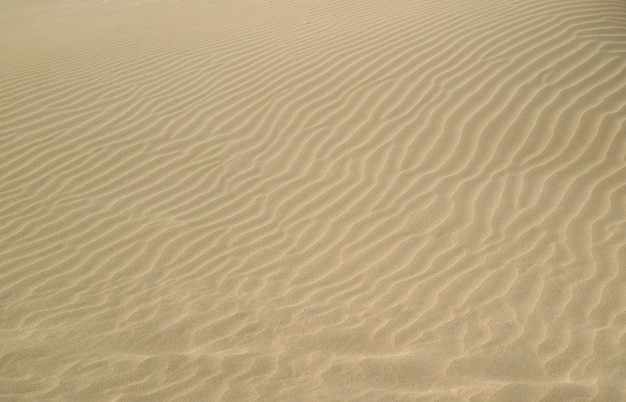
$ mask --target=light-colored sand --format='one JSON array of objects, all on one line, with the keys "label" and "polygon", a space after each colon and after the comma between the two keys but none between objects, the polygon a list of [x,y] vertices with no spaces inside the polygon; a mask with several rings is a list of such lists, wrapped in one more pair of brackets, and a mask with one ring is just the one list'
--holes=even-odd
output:
[{"label": "light-colored sand", "polygon": [[626,4],[623,0],[429,1],[232,0],[188,1],[5,0],[0,2],[0,399],[4,401],[245,401],[249,400],[626,401]]}]

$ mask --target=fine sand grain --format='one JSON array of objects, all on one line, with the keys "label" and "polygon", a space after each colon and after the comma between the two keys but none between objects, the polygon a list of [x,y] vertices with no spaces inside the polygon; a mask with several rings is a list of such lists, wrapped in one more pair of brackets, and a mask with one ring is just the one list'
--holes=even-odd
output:
[{"label": "fine sand grain", "polygon": [[622,0],[204,0],[0,0],[0,401],[547,401],[626,401],[626,3]]}]

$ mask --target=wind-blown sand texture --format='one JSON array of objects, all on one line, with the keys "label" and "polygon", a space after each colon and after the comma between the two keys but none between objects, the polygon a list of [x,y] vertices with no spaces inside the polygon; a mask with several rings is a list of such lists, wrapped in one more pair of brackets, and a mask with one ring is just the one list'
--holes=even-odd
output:
[{"label": "wind-blown sand texture", "polygon": [[529,0],[525,1],[395,0],[253,0],[170,1],[5,0],[0,3],[0,393],[2,401],[390,401],[626,401],[626,3],[622,0]]}]

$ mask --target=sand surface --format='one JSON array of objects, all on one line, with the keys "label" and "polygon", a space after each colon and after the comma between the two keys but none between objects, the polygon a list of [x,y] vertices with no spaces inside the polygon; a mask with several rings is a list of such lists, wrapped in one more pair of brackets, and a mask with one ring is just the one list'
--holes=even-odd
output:
[{"label": "sand surface", "polygon": [[626,401],[626,3],[622,0],[347,0],[158,0],[0,0],[0,400],[5,401]]}]

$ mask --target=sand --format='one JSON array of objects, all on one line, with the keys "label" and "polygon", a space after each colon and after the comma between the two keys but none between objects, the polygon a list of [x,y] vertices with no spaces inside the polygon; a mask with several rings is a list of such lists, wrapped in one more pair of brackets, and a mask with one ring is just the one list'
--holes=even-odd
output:
[{"label": "sand", "polygon": [[0,1],[0,401],[626,401],[626,3],[621,0],[386,0],[209,0],[93,0]]}]

